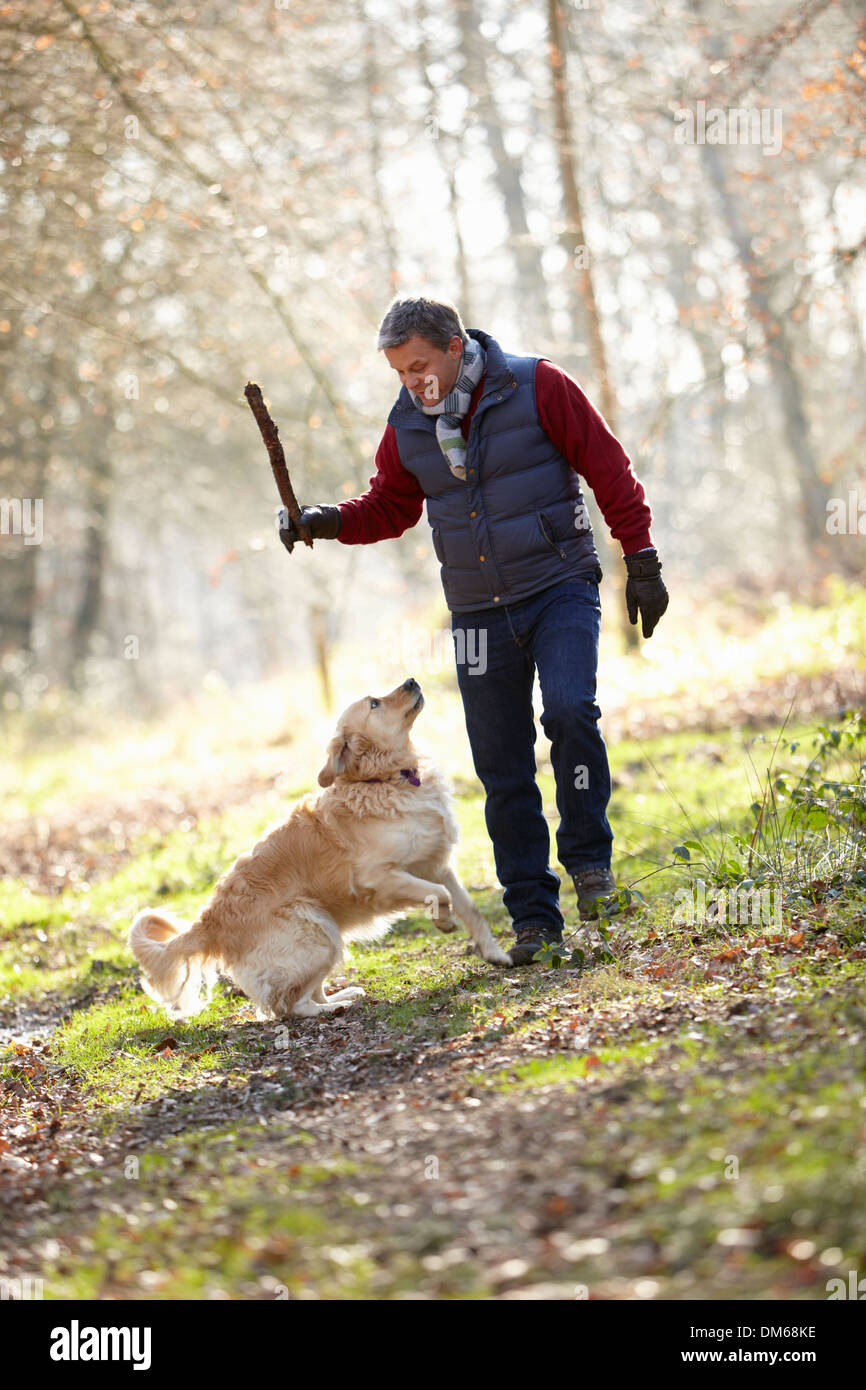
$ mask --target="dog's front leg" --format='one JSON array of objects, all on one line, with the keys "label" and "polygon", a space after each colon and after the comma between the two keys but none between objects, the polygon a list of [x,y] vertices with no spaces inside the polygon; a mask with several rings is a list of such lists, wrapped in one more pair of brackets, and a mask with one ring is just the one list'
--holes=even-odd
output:
[{"label": "dog's front leg", "polygon": [[511,965],[511,958],[497,943],[486,920],[475,906],[453,869],[450,865],[442,874],[444,886],[450,891],[457,917],[466,927],[472,939],[475,950],[482,958],[491,963]]},{"label": "dog's front leg", "polygon": [[394,868],[386,872],[377,884],[378,893],[394,901],[397,906],[414,906],[434,908],[434,919],[438,925],[443,921],[450,921],[453,917],[453,905],[451,893],[447,887],[442,884],[419,878],[408,871]]}]

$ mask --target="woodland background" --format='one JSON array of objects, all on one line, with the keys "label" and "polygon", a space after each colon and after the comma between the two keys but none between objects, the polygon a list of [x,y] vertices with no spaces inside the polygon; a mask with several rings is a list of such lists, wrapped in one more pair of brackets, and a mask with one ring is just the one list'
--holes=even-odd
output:
[{"label": "woodland background", "polygon": [[[73,726],[83,706],[151,714],[211,683],[233,689],[317,657],[326,686],[330,651],[363,623],[368,645],[390,653],[406,619],[429,633],[446,623],[426,524],[372,550],[324,545],[288,560],[272,530],[276,493],[242,387],[258,379],[280,428],[301,501],[334,501],[364,491],[397,381],[375,349],[375,328],[393,292],[441,293],[511,350],[549,355],[576,375],[621,438],[652,501],[655,536],[674,598],[725,595],[745,613],[793,595],[826,602],[825,575],[863,576],[863,536],[827,533],[827,502],[859,488],[866,529],[863,461],[866,361],[866,191],[862,161],[866,23],[856,0],[808,0],[783,11],[769,3],[500,3],[364,0],[299,3],[50,3],[0,6],[1,310],[0,497],[44,500],[43,544],[0,535],[0,694],[5,712],[38,711],[55,730]],[[716,106],[779,113],[783,147],[677,143],[676,111]],[[603,551],[610,641],[623,641],[618,547]]]},{"label": "woodland background", "polygon": [[[147,3],[0,2],[0,365],[0,1299],[408,1299],[789,1300],[858,1297],[866,1262],[866,593],[864,579],[866,374],[865,14],[856,0],[737,4],[714,0],[503,0]],[[396,542],[283,551],[273,527],[277,494],[243,388],[257,379],[279,424],[300,500],[332,502],[364,490],[397,381],[375,348],[376,327],[392,293],[442,294],[512,351],[547,355],[575,373],[623,441],[647,489],[672,604],[648,643],[624,623],[619,555],[596,529],[605,569],[599,697],[614,783],[610,809],[621,916],[583,924],[563,871],[564,946],[523,969],[491,968],[418,911],[346,956],[344,978],[367,992],[350,1010],[265,1025],[228,979],[197,1018],[172,1020],[147,1000],[126,941],[131,918],[148,903],[195,921],[220,877],[315,781],[337,707],[415,674],[428,697],[416,731],[454,781],[461,875],[504,947],[512,939],[466,739],[447,618],[425,521]],[[781,143],[679,143],[682,112],[763,114]],[[547,743],[538,737],[538,782],[552,831],[558,818]],[[42,543],[23,533],[26,502],[42,504]]]}]

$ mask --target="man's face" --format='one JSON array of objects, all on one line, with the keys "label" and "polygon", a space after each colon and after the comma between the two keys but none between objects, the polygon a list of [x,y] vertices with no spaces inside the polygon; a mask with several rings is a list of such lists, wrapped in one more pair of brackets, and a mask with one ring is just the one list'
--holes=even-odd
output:
[{"label": "man's face", "polygon": [[456,380],[463,349],[463,344],[458,334],[452,337],[446,350],[442,351],[426,338],[416,334],[400,346],[384,350],[389,364],[397,373],[401,383],[411,392],[419,396],[425,404],[433,405],[439,403],[451,390]]}]

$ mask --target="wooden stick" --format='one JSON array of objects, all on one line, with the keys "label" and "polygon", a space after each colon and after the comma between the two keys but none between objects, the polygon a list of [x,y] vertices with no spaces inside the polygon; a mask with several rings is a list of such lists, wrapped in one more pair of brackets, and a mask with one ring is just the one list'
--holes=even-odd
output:
[{"label": "wooden stick", "polygon": [[301,539],[312,549],[313,541],[307,526],[300,524],[301,511],[290,480],[278,428],[267,409],[259,385],[248,381],[244,393],[255,418],[267,450],[280,498]]}]

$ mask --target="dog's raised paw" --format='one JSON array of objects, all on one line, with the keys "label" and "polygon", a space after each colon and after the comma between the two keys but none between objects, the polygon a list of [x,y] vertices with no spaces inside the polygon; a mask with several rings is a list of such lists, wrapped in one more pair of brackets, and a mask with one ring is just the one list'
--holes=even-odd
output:
[{"label": "dog's raised paw", "polygon": [[442,915],[433,919],[436,927],[443,933],[448,934],[455,932],[458,928],[458,923],[449,915]]}]

